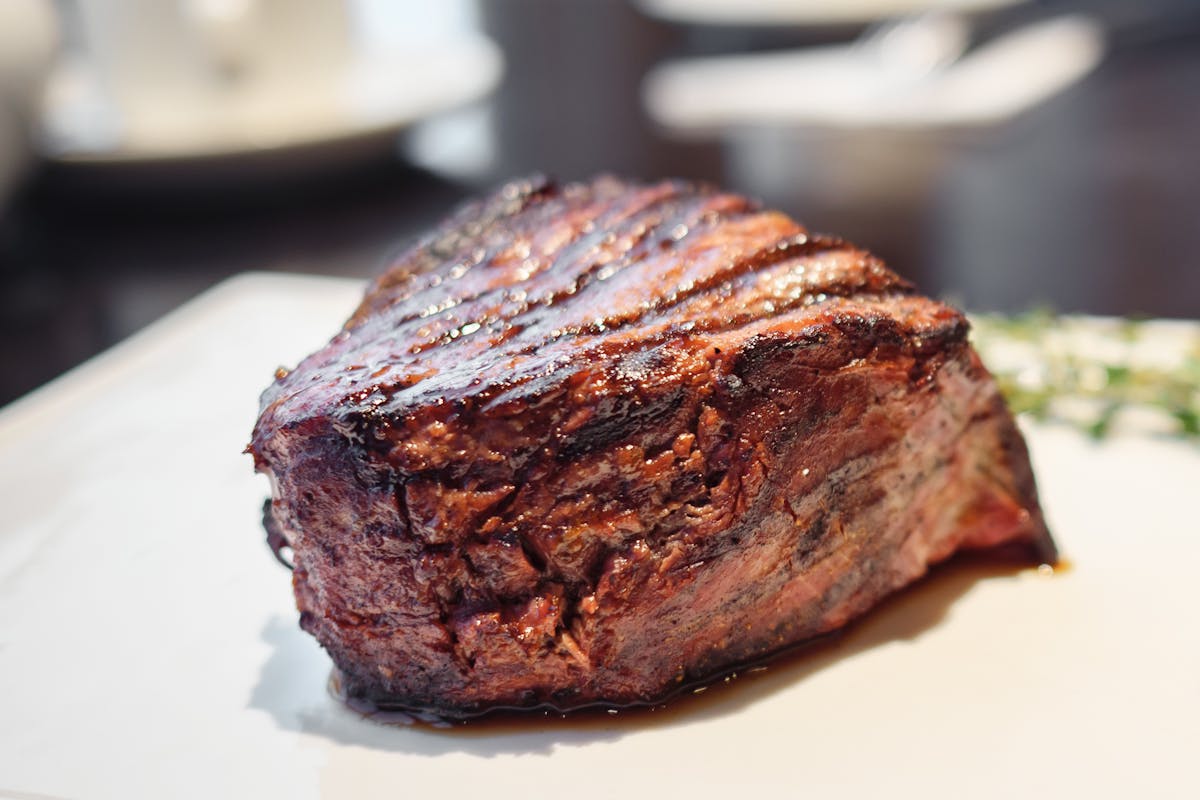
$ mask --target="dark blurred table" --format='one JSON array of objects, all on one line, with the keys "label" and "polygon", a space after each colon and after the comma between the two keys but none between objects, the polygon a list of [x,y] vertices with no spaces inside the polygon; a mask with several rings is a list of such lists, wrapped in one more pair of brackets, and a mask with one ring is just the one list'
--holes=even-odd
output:
[{"label": "dark blurred table", "polygon": [[[719,143],[680,144],[654,129],[640,109],[640,77],[656,61],[696,47],[697,35],[645,19],[623,3],[548,3],[543,0],[516,0],[488,13],[489,30],[506,51],[509,70],[493,107],[498,155],[493,171],[469,187],[399,164],[391,147],[331,173],[297,170],[296,175],[265,181],[218,180],[161,185],[60,167],[43,169],[0,221],[0,403],[7,402],[125,336],[224,277],[249,269],[369,276],[392,250],[485,184],[536,170],[571,178],[602,171],[649,177],[672,174],[715,180],[753,195],[761,189],[729,164]],[[1200,318],[1200,156],[1200,41],[1193,30],[1185,29],[1120,41],[1101,67],[1083,82],[1004,128],[957,147],[930,185],[909,198],[892,192],[850,204],[797,191],[767,197],[817,230],[836,232],[870,247],[932,294],[948,296],[970,308],[1013,312],[1039,304],[1073,312]],[[919,156],[899,139],[883,150],[897,165]]]},{"label": "dark blurred table", "polygon": [[251,269],[366,277],[379,270],[389,254],[467,195],[463,188],[393,161],[379,160],[331,176],[320,174],[299,178],[283,186],[195,186],[185,195],[155,191],[152,186],[109,186],[100,176],[75,174],[72,170],[46,169],[2,224],[0,243],[0,403],[9,401],[133,332],[226,277]]}]

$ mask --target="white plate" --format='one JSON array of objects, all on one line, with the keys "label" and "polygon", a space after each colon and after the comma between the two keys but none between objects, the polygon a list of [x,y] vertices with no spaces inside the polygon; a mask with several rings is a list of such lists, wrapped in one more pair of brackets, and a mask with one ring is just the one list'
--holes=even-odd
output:
[{"label": "white plate", "polygon": [[[988,41],[960,57],[954,51],[956,37],[968,35],[962,22],[929,20],[909,24],[917,50],[897,53],[879,43],[858,42],[773,52],[710,56],[669,61],[650,70],[643,84],[643,103],[652,119],[677,135],[706,137],[718,132],[783,128],[791,141],[796,130],[905,130],[958,129],[1001,124],[1033,109],[1082,79],[1101,62],[1104,54],[1103,28],[1087,15],[1063,15],[1024,26]],[[942,55],[952,60],[936,69],[921,60]],[[937,36],[949,40],[939,46]]]},{"label": "white plate", "polygon": [[126,343],[0,412],[0,797],[136,798],[461,796],[471,789],[491,797],[746,796],[758,789],[817,797],[1200,797],[1200,651],[1197,496],[1200,456],[1196,446],[1128,435],[1098,445],[1062,428],[1028,428],[1049,519],[1071,568],[1059,575],[953,566],[878,610],[834,644],[670,711],[579,722],[547,720],[473,730],[384,727],[345,710],[326,693],[327,658],[297,626],[287,574],[267,552],[257,518],[267,485],[241,453],[257,411],[255,399],[279,363],[290,363],[322,343],[353,307],[361,286],[343,280],[255,275],[232,280]]},{"label": "white plate", "polygon": [[478,101],[496,88],[503,71],[503,55],[489,38],[478,34],[465,34],[423,46],[358,52],[337,71],[316,84],[256,85],[215,105],[210,98],[182,93],[171,106],[131,109],[107,99],[99,79],[82,60],[63,59],[51,74],[40,121],[39,143],[47,159],[76,164],[133,164],[184,159],[204,159],[287,150],[398,132],[416,121]]},{"label": "white plate", "polygon": [[687,24],[728,25],[779,25],[806,26],[862,24],[901,16],[932,12],[947,12],[966,13],[983,12],[1018,4],[1025,0],[840,0],[836,2],[820,0],[636,0],[636,4],[647,14],[668,21]]}]

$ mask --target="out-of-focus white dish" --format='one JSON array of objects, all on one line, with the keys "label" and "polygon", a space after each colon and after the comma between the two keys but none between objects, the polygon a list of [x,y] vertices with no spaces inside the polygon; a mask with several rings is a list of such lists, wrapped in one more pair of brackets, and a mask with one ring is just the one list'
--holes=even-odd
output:
[{"label": "out-of-focus white dish", "polygon": [[682,59],[655,68],[644,81],[643,100],[650,117],[674,133],[700,136],[754,126],[793,129],[934,129],[997,125],[1030,110],[1079,81],[1100,63],[1104,53],[1103,31],[1096,21],[1084,15],[1064,15],[1010,31],[966,53],[959,52],[967,32],[961,19],[931,17],[893,28],[891,35],[853,43],[770,53],[756,53]]},{"label": "out-of-focus white dish", "polygon": [[872,613],[845,636],[806,655],[667,711],[579,721],[531,719],[522,724],[449,730],[381,726],[344,709],[326,693],[329,660],[297,625],[288,576],[267,551],[257,517],[268,486],[241,452],[257,412],[255,398],[280,363],[290,364],[327,340],[354,306],[362,287],[353,281],[251,274],[230,281],[114,349],[0,412],[0,797],[124,798],[199,797],[371,798],[423,794],[520,798],[562,792],[575,798],[682,795],[695,798],[798,794],[820,797],[1197,797],[1200,787],[1193,759],[1200,750],[1200,582],[1200,527],[1195,514],[1200,452],[1194,445],[1128,433],[1098,444],[1067,429],[1027,426],[1046,510],[1069,567],[1059,573],[953,565]]},{"label": "out-of-focus white dish", "polygon": [[34,154],[32,131],[44,82],[51,65],[58,38],[58,26],[50,0],[7,0],[0,4],[0,215],[14,188],[30,169]]},{"label": "out-of-focus white dish", "polygon": [[671,22],[716,25],[823,25],[858,24],[925,12],[981,12],[1018,4],[1025,0],[636,0],[638,6],[648,14]]},{"label": "out-of-focus white dish", "polygon": [[46,158],[80,164],[129,164],[169,160],[225,157],[337,142],[399,131],[419,120],[469,104],[487,95],[498,84],[503,71],[503,56],[493,41],[479,34],[464,34],[456,38],[386,50],[358,51],[317,79],[306,77],[295,81],[252,84],[217,95],[183,88],[166,103],[124,102],[104,91],[103,83],[85,58],[64,57],[52,73],[43,104],[40,144]]}]

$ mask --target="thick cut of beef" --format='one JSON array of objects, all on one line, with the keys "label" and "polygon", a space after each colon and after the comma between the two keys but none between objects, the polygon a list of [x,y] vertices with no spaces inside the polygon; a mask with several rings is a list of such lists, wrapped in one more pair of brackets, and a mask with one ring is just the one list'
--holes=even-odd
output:
[{"label": "thick cut of beef", "polygon": [[662,698],[675,687],[838,628],[957,550],[1023,542],[1034,559],[1054,560],[1023,441],[994,383],[967,341],[968,324],[958,311],[924,297],[867,252],[837,239],[811,234],[790,219],[735,195],[678,181],[644,185],[603,178],[583,184],[515,183],[462,210],[400,257],[374,284],[341,333],[266,390],[250,450],[274,486],[267,527],[292,549],[299,620],[331,654],[351,697],[461,717],[494,708],[638,703]]}]

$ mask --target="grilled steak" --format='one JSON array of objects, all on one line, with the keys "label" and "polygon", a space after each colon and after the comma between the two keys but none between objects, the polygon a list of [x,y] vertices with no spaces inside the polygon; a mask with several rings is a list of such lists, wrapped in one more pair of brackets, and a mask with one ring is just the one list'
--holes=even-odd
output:
[{"label": "grilled steak", "polygon": [[870,254],[838,239],[820,236],[741,197],[681,182],[639,185],[604,177],[585,184],[515,183],[461,211],[399,258],[374,284],[341,333],[266,390],[250,450],[274,486],[267,527],[293,550],[295,591],[302,625],[329,651],[352,698],[464,717],[494,708],[639,703],[661,698],[678,686],[840,627],[959,549],[1023,542],[1037,559],[1054,560],[1023,442],[994,383],[967,342],[968,323],[958,311],[922,296]]}]

